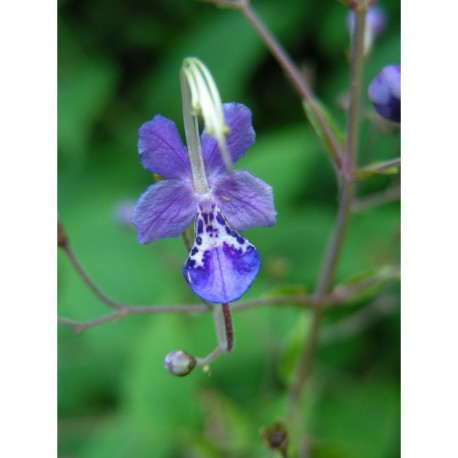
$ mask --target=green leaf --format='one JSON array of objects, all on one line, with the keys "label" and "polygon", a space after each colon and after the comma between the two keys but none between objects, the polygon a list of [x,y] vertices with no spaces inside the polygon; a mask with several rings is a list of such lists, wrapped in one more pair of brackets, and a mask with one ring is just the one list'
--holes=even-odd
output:
[{"label": "green leaf", "polygon": [[365,180],[378,175],[396,175],[400,173],[400,159],[394,159],[388,161],[376,162],[358,170],[357,169],[356,176],[358,180]]},{"label": "green leaf", "polygon": [[270,289],[266,292],[266,296],[270,297],[293,296],[302,296],[308,293],[306,288],[302,285],[294,284],[289,284],[291,285],[285,284],[287,285],[283,285]]},{"label": "green leaf", "polygon": [[74,162],[81,162],[88,152],[88,147],[94,124],[103,111],[114,92],[117,79],[117,72],[113,65],[105,59],[89,59],[81,57],[79,65],[72,70],[68,69],[62,70],[59,82],[59,96],[58,100],[59,118],[58,130],[59,142],[59,152],[67,157],[71,157]]}]

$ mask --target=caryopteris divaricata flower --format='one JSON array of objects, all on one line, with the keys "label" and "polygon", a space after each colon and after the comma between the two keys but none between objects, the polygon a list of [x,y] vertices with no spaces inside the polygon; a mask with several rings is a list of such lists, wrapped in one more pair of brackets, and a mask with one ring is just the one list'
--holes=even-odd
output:
[{"label": "caryopteris divaricata flower", "polygon": [[[257,249],[237,232],[257,226],[271,226],[276,220],[272,188],[260,179],[245,170],[228,170],[220,148],[220,141],[208,132],[208,121],[202,135],[191,144],[187,134],[189,150],[183,145],[174,122],[157,114],[151,121],[145,123],[139,130],[139,151],[141,164],[149,171],[167,179],[150,186],[140,198],[134,209],[132,220],[137,229],[139,243],[148,243],[161,238],[178,236],[194,221],[194,244],[183,269],[183,275],[194,292],[206,301],[214,303],[228,303],[236,300],[246,292],[259,272],[261,262]],[[233,164],[242,157],[255,140],[255,133],[252,126],[250,109],[234,102],[221,105],[225,123],[225,146]],[[199,149],[197,156],[193,148]]]},{"label": "caryopteris divaricata flower", "polygon": [[401,89],[400,87],[401,71],[399,66],[390,65],[383,68],[381,72],[377,75],[371,83],[368,90],[369,97],[377,113],[386,119],[396,123],[400,123],[401,117]]}]

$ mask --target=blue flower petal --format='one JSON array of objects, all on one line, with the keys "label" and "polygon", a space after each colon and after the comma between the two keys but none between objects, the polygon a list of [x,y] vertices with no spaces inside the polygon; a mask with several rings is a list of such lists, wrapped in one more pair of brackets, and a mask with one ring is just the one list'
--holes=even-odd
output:
[{"label": "blue flower petal", "polygon": [[[246,106],[236,103],[224,103],[223,108],[226,123],[230,131],[226,139],[229,152],[234,163],[244,155],[249,147],[255,142],[255,132],[252,125],[252,117],[251,112]],[[206,168],[207,176],[214,176],[225,170],[223,159],[216,140],[213,136],[209,136],[205,130],[201,137],[202,152]]]},{"label": "blue flower petal", "polygon": [[139,199],[132,213],[132,222],[138,230],[138,241],[143,244],[165,237],[176,237],[182,233],[192,222],[197,207],[192,186],[177,180],[164,180],[150,186]]},{"label": "blue flower petal", "polygon": [[191,173],[190,164],[186,149],[182,142],[176,126],[174,122],[160,115],[156,115],[152,120],[143,124],[139,130],[139,136],[138,147],[141,163],[145,169],[166,178],[179,178],[191,181]]},{"label": "blue flower petal", "polygon": [[220,210],[214,203],[206,207],[202,206],[196,217],[195,226],[195,241],[190,254],[183,268],[183,275],[194,293],[210,303],[228,303],[239,299],[249,288],[259,272],[261,264],[260,257],[255,247],[244,238],[230,228]]},{"label": "blue flower petal", "polygon": [[221,174],[210,182],[213,194],[217,204],[226,217],[229,224],[232,228],[238,231],[243,231],[250,228],[258,226],[270,226],[275,224],[277,215],[274,205],[272,187],[267,184],[247,171],[241,170],[234,170],[230,175],[226,174]]}]

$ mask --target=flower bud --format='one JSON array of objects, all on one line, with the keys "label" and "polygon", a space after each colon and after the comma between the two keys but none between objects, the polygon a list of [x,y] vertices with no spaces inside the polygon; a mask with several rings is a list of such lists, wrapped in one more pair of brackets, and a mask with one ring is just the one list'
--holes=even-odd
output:
[{"label": "flower bud", "polygon": [[390,65],[383,68],[381,72],[377,75],[371,83],[368,90],[369,98],[378,114],[389,121],[400,123],[401,116],[400,83],[401,72],[399,66]]},{"label": "flower bud", "polygon": [[284,424],[280,422],[276,422],[268,427],[262,429],[261,434],[264,441],[268,448],[272,450],[276,450],[285,453],[287,452],[288,444],[288,432]]},{"label": "flower bud", "polygon": [[196,365],[196,359],[191,355],[181,350],[176,350],[169,353],[166,357],[164,361],[164,366],[172,375],[179,376],[186,376],[193,370]]},{"label": "flower bud", "polygon": [[[370,53],[374,41],[378,36],[382,34],[386,27],[386,15],[385,11],[382,7],[377,6],[370,8],[367,13],[365,21],[364,46],[364,54],[366,55]],[[352,35],[355,21],[355,13],[353,10],[348,12],[347,21],[347,26],[350,33]]]}]

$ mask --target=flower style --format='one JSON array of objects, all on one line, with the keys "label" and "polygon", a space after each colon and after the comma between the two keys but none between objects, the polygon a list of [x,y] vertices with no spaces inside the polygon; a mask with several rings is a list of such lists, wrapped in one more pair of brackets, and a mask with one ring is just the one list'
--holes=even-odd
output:
[{"label": "flower style", "polygon": [[[191,289],[204,300],[214,303],[229,303],[241,297],[251,285],[259,271],[261,263],[257,249],[237,232],[257,226],[269,226],[275,224],[276,218],[272,188],[260,179],[244,170],[227,171],[216,139],[204,130],[200,140],[209,192],[197,192],[193,180],[187,148],[183,145],[174,122],[157,114],[151,121],[145,123],[139,130],[139,146],[140,161],[144,168],[167,179],[150,186],[140,198],[133,211],[132,222],[138,230],[138,242],[145,244],[164,237],[177,237],[194,221],[195,242],[183,269],[183,274]],[[227,146],[233,163],[243,156],[255,140],[255,133],[252,126],[250,110],[242,104],[230,103],[223,105],[224,117],[228,127]]]}]

